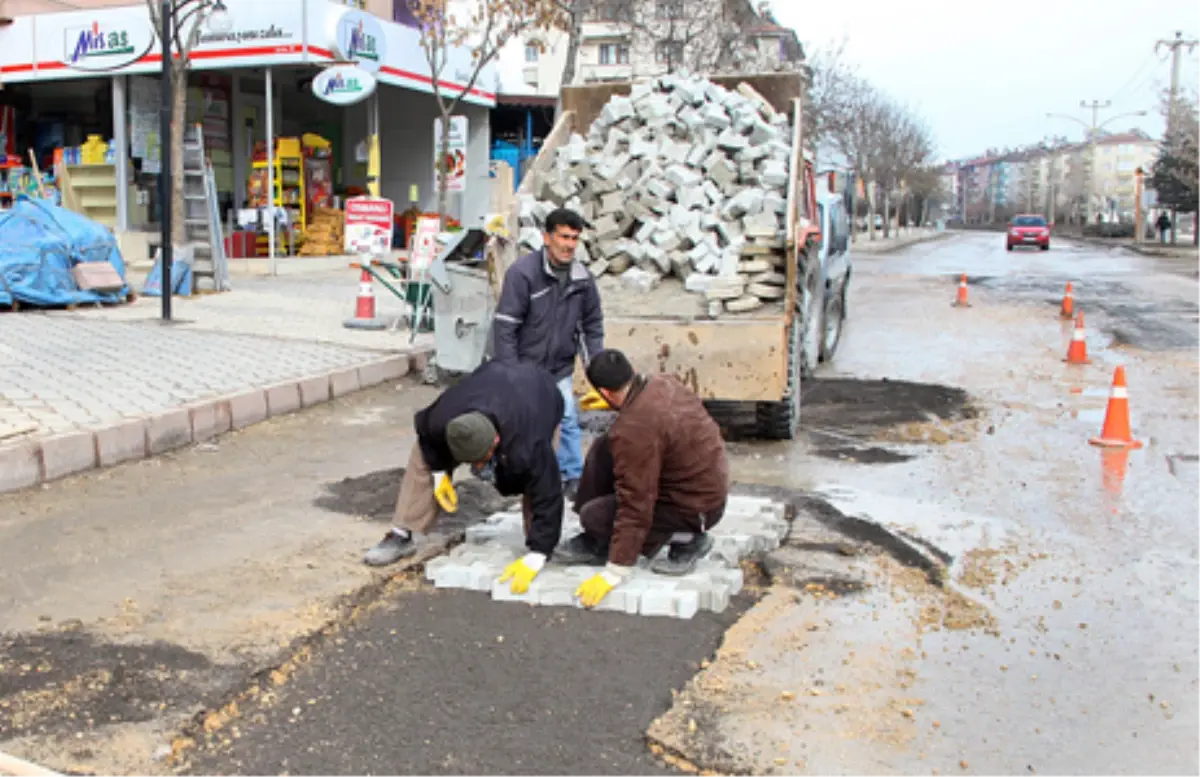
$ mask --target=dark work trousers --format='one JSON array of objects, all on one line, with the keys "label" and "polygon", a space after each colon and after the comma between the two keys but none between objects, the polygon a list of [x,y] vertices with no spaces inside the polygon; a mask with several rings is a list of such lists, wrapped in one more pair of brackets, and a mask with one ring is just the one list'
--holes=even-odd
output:
[{"label": "dark work trousers", "polygon": [[[614,465],[609,439],[606,433],[595,439],[586,457],[574,504],[585,534],[607,548],[611,539],[618,510]],[[678,532],[700,533],[708,530],[719,523],[724,514],[725,504],[714,510],[700,514],[659,501],[655,507],[652,526],[642,547],[642,556],[652,557]]]}]

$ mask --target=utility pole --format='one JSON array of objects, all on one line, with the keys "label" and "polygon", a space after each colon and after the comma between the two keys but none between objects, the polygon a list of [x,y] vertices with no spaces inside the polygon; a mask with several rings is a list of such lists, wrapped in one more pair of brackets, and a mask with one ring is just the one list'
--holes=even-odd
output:
[{"label": "utility pole", "polygon": [[[1156,54],[1162,47],[1170,48],[1172,59],[1168,106],[1166,136],[1170,138],[1175,125],[1175,119],[1178,91],[1180,58],[1179,53],[1180,49],[1185,47],[1190,52],[1196,48],[1198,41],[1194,40],[1188,41],[1183,40],[1182,31],[1176,31],[1174,40],[1158,40],[1155,45]],[[1173,206],[1171,212],[1171,242],[1173,246],[1176,241],[1176,230],[1177,210]]]},{"label": "utility pole", "polygon": [[1095,186],[1096,142],[1098,131],[1098,115],[1100,110],[1111,107],[1111,101],[1106,100],[1102,105],[1098,100],[1093,100],[1090,105],[1085,101],[1080,101],[1080,106],[1084,108],[1090,108],[1092,112],[1092,120],[1088,135],[1088,156],[1086,169],[1087,175],[1087,210],[1086,223],[1090,225],[1094,219],[1094,192]]}]

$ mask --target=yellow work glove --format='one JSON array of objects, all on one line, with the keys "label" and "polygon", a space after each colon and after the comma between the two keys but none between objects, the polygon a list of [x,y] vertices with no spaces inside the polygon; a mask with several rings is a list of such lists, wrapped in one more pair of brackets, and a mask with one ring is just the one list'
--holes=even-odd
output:
[{"label": "yellow work glove", "polygon": [[581,584],[575,593],[584,607],[590,608],[599,604],[608,594],[614,588],[614,584],[607,579],[604,573],[598,573]]},{"label": "yellow work glove", "polygon": [[605,410],[611,409],[609,404],[599,392],[595,390],[591,390],[580,399],[580,408],[586,411]]},{"label": "yellow work glove", "polygon": [[527,592],[531,583],[544,566],[547,557],[542,554],[531,552],[514,561],[505,568],[498,582],[505,583],[511,580],[510,591],[514,594],[523,594]]},{"label": "yellow work glove", "polygon": [[441,472],[434,472],[433,476],[435,484],[434,495],[435,499],[440,507],[447,513],[455,513],[458,508],[458,498],[450,477],[447,473]]}]

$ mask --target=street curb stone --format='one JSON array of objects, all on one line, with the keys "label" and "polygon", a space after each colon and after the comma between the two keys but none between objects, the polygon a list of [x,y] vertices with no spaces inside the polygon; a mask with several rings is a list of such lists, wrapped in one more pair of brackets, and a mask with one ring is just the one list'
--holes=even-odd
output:
[{"label": "street curb stone", "polygon": [[302,406],[307,408],[330,400],[330,377],[328,373],[320,376],[309,378],[299,381],[298,385]]},{"label": "street curb stone", "polygon": [[197,402],[94,429],[68,432],[40,439],[0,443],[0,494],[21,490],[70,475],[140,459],[219,437],[223,434],[252,426],[270,418],[309,407],[424,370],[432,354],[428,348],[418,351],[378,359],[353,367]]},{"label": "street curb stone", "polygon": [[188,407],[192,430],[192,437],[194,442],[204,442],[232,430],[232,419],[228,402],[217,400],[195,404]]},{"label": "street curb stone", "polygon": [[264,421],[269,417],[267,397],[266,392],[262,389],[254,389],[246,392],[230,396],[226,399],[229,409],[232,430],[236,431]]},{"label": "street curb stone", "polygon": [[17,490],[37,485],[41,479],[40,447],[34,442],[21,442],[0,448],[0,491]]},{"label": "street curb stone", "polygon": [[95,431],[97,459],[99,467],[107,467],[126,461],[145,458],[147,450],[147,423],[145,419],[132,419]]},{"label": "street curb stone", "polygon": [[300,410],[302,406],[298,384],[294,382],[279,384],[265,388],[267,413],[270,418]]},{"label": "street curb stone", "polygon": [[193,441],[190,413],[185,407],[156,414],[147,418],[146,429],[146,448],[148,455],[152,456],[188,445]]},{"label": "street curb stone", "polygon": [[52,481],[79,472],[91,469],[96,467],[98,457],[95,433],[87,431],[78,431],[53,436],[42,440],[41,445],[42,468],[41,481]]},{"label": "street curb stone", "polygon": [[342,370],[330,373],[330,391],[332,398],[338,398],[352,393],[360,389],[360,380],[357,368],[351,368],[346,370]]}]

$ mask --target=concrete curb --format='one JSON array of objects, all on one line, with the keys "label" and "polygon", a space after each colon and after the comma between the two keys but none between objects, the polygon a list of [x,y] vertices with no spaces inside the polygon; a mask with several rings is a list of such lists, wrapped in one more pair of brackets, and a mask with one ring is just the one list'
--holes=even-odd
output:
[{"label": "concrete curb", "polygon": [[0,493],[23,490],[78,473],[145,458],[215,438],[227,432],[243,429],[277,416],[285,415],[416,373],[421,374],[432,354],[430,348],[376,359],[351,368],[343,368],[202,401],[119,422],[102,428],[84,429],[37,439],[0,444]]},{"label": "concrete curb", "polygon": [[1195,259],[1200,255],[1200,250],[1193,246],[1170,246],[1164,247],[1156,243],[1152,244],[1145,243],[1137,244],[1118,242],[1112,239],[1064,235],[1058,239],[1102,247],[1123,249],[1141,255],[1161,258],[1182,260]]},{"label": "concrete curb", "polygon": [[58,775],[59,773],[38,765],[10,755],[0,752],[0,776],[23,777],[29,777],[45,775]]}]

